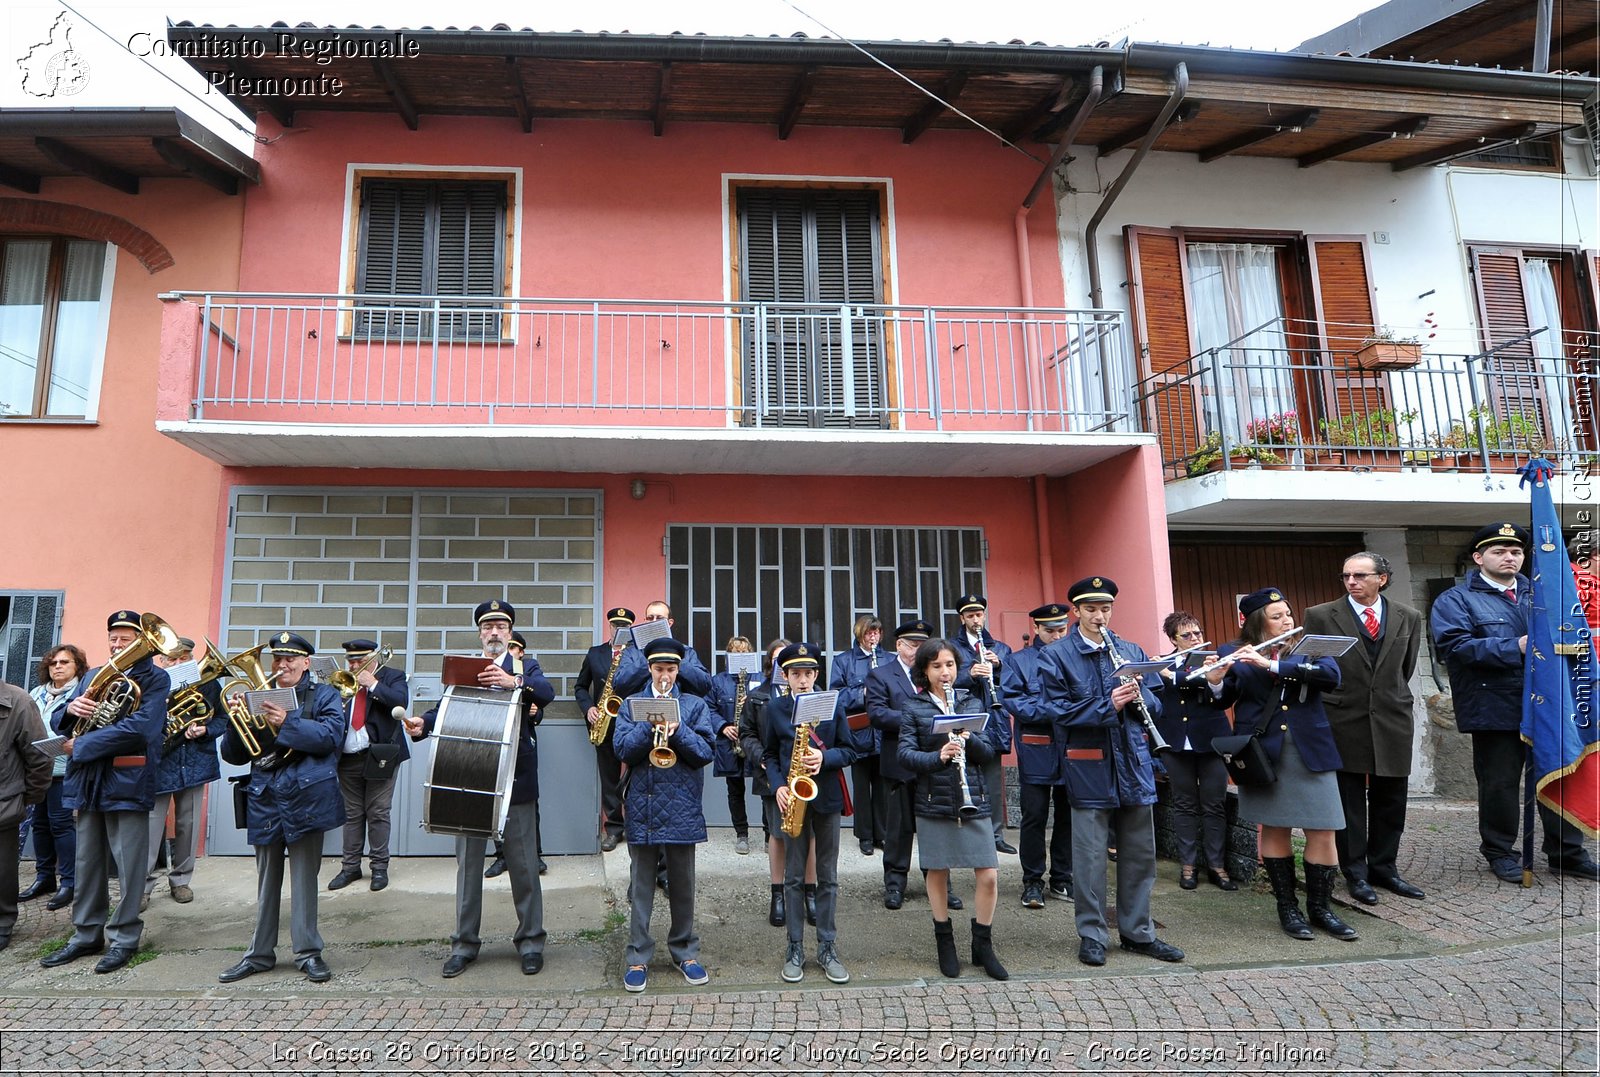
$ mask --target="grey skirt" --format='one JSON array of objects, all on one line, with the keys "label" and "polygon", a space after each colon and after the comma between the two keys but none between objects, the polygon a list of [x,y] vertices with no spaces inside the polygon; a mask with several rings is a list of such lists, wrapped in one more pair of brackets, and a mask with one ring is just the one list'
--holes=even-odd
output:
[{"label": "grey skirt", "polygon": [[916,836],[920,868],[925,871],[959,868],[995,868],[999,865],[990,815],[986,814],[964,821],[919,816],[916,820]]},{"label": "grey skirt", "polygon": [[1239,787],[1239,817],[1268,826],[1323,830],[1344,829],[1345,822],[1335,771],[1315,772],[1308,770],[1293,743],[1292,734],[1285,733],[1282,753],[1277,766],[1278,780],[1268,787]]}]

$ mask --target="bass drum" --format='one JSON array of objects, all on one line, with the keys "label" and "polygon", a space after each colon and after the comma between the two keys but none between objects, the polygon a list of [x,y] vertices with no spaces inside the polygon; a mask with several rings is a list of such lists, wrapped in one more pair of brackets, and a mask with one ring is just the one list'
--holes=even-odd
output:
[{"label": "bass drum", "polygon": [[508,817],[522,710],[521,691],[508,692],[455,685],[445,690],[435,718],[432,756],[424,784],[423,827],[426,832],[500,840]]}]

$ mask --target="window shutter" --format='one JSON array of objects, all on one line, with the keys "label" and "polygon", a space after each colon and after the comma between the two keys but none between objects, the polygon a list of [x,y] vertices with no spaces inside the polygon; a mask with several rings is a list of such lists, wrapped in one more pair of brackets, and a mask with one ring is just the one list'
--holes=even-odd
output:
[{"label": "window shutter", "polygon": [[1146,429],[1156,433],[1162,442],[1164,459],[1173,460],[1195,453],[1202,441],[1196,387],[1189,362],[1193,352],[1184,279],[1182,240],[1176,231],[1129,225],[1124,229],[1134,336],[1140,358],[1139,369],[1147,393],[1144,404]]},{"label": "window shutter", "polygon": [[1479,308],[1481,333],[1485,351],[1500,349],[1481,365],[1487,379],[1494,420],[1504,421],[1519,417],[1535,424],[1538,430],[1548,433],[1549,423],[1534,350],[1530,339],[1509,343],[1530,332],[1522,270],[1522,252],[1520,248],[1471,247],[1472,270]]},{"label": "window shutter", "polygon": [[[368,181],[362,185],[362,231],[357,279],[358,293],[401,296],[426,294],[425,279],[428,189],[426,185]],[[383,305],[381,309],[357,313],[357,334],[416,339],[423,332],[423,315]]]},{"label": "window shutter", "polygon": [[[819,346],[816,355],[817,396],[822,426],[843,428],[882,425],[881,325],[876,311],[853,312],[848,316],[849,350],[844,349],[845,324],[832,312],[822,314],[815,323]],[[813,199],[816,241],[816,302],[847,306],[875,304],[880,293],[878,282],[876,197],[841,192],[818,194]]]},{"label": "window shutter", "polygon": [[[438,231],[435,291],[439,296],[500,296],[501,241],[505,186],[499,184],[449,185],[438,188]],[[449,336],[480,338],[496,335],[497,313],[472,313],[459,309],[445,315],[446,330]]]},{"label": "window shutter", "polygon": [[[1361,421],[1363,417],[1392,406],[1386,373],[1361,369],[1354,357],[1361,344],[1375,333],[1377,322],[1366,245],[1361,236],[1310,236],[1306,238],[1314,300],[1317,339],[1307,343],[1320,349],[1324,417],[1334,421],[1356,418],[1355,429],[1364,441],[1373,425]],[[1304,424],[1307,439],[1324,440],[1324,433],[1311,423]],[[1358,453],[1349,463],[1361,464]]]}]

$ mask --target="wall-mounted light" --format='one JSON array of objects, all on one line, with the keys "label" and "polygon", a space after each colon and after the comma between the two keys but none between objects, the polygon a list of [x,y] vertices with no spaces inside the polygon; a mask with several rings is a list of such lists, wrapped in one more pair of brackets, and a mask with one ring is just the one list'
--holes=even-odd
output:
[{"label": "wall-mounted light", "polygon": [[646,482],[642,479],[633,479],[630,485],[630,493],[632,498],[636,500],[641,500],[645,497],[646,489]]}]

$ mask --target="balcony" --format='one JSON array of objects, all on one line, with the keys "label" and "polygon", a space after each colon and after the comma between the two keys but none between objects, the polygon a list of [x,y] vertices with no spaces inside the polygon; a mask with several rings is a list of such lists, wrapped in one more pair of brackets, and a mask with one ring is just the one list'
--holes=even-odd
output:
[{"label": "balcony", "polygon": [[1160,438],[1170,523],[1197,526],[1371,527],[1421,525],[1477,526],[1497,513],[1526,517],[1527,492],[1519,489],[1516,468],[1535,455],[1553,459],[1560,469],[1552,492],[1571,518],[1596,499],[1593,487],[1600,439],[1595,416],[1600,339],[1593,334],[1556,334],[1537,328],[1477,354],[1421,354],[1415,360],[1374,358],[1354,352],[1251,347],[1239,343],[1198,354],[1180,369],[1145,378],[1135,392],[1144,424]]},{"label": "balcony", "polygon": [[158,428],[219,462],[235,465],[446,467],[603,472],[992,475],[1065,474],[1150,441],[1136,430],[1125,376],[1129,355],[1123,314],[1104,310],[548,299],[508,299],[312,294],[167,293],[164,312]]}]

